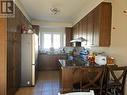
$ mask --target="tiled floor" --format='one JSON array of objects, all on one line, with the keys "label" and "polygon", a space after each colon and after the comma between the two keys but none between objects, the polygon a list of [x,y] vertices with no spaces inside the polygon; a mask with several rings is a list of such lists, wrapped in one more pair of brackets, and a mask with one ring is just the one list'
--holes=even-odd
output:
[{"label": "tiled floor", "polygon": [[15,95],[59,95],[57,94],[59,90],[59,75],[58,71],[42,71],[40,72],[39,73],[39,74],[37,82],[35,86],[36,87],[30,87],[20,88]]}]

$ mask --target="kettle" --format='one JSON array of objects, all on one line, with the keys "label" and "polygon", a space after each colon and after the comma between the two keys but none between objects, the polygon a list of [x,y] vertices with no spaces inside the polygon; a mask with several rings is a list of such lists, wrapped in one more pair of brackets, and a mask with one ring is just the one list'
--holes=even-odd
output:
[{"label": "kettle", "polygon": [[107,56],[102,55],[99,55],[95,56],[95,63],[99,65],[106,65],[107,63]]}]

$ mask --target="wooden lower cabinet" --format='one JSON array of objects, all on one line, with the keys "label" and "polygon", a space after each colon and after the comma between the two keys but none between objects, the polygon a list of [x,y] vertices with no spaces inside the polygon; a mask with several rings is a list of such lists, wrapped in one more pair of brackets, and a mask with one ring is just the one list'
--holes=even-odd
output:
[{"label": "wooden lower cabinet", "polygon": [[7,87],[8,91],[7,89],[7,95],[14,95],[15,92],[14,87],[14,79],[13,72],[14,74],[13,70],[9,71],[7,73],[7,80],[8,84],[7,82]]},{"label": "wooden lower cabinet", "polygon": [[58,54],[50,54],[52,55],[46,54],[39,54],[39,70],[58,70],[59,68],[58,62],[60,62],[57,60],[65,58],[64,56],[66,55]]},{"label": "wooden lower cabinet", "polygon": [[62,68],[61,66],[60,73],[60,87],[61,93],[64,92],[62,93],[68,92],[73,90],[73,68]]}]

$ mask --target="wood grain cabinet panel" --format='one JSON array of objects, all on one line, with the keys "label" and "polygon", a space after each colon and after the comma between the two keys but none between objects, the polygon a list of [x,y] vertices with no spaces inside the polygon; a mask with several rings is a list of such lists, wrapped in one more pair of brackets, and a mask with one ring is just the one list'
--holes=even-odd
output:
[{"label": "wood grain cabinet panel", "polygon": [[72,46],[72,42],[71,44],[70,42],[73,38],[72,28],[68,27],[65,28],[66,41],[66,46]]},{"label": "wood grain cabinet panel", "polygon": [[61,68],[60,71],[60,83],[61,93],[69,92],[73,90],[73,72],[74,72],[73,68]]},{"label": "wood grain cabinet panel", "polygon": [[73,34],[73,39],[77,38],[76,37],[76,26],[75,24],[72,28]]},{"label": "wood grain cabinet panel", "polygon": [[58,70],[59,68],[59,64],[58,63],[59,61],[57,60],[61,59],[65,59],[65,55],[63,54],[50,54],[52,55],[44,54],[39,54],[39,70]]},{"label": "wood grain cabinet panel", "polygon": [[[88,38],[88,18],[86,17],[85,16],[82,20],[82,24],[83,32],[82,37],[86,39],[87,40]],[[85,45],[87,45],[87,41],[86,41],[84,41],[83,43],[83,47]]]},{"label": "wood grain cabinet panel", "polygon": [[98,7],[100,7],[99,10],[100,15],[99,13],[100,17],[100,19],[101,19],[99,23],[100,23],[100,35],[99,33],[100,37],[99,35],[100,39],[99,37],[100,41],[99,39],[99,45],[102,46],[110,46],[110,41],[111,43],[110,39],[111,41],[111,21],[112,9],[111,11],[112,8],[111,3],[104,3],[103,5],[103,3]]},{"label": "wood grain cabinet panel", "polygon": [[88,27],[87,32],[88,30],[88,34],[87,41],[88,39],[87,44],[88,45],[93,46],[94,44],[94,24],[93,20],[94,22],[93,15],[94,17],[93,12],[91,12],[87,15],[88,19]]}]

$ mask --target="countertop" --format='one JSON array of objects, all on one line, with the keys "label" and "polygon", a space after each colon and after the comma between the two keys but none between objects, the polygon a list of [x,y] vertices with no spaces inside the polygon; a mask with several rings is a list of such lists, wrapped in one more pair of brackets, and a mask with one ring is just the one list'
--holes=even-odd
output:
[{"label": "countertop", "polygon": [[74,68],[79,67],[77,68],[82,67],[92,67],[93,66],[100,67],[100,65],[96,64],[89,64],[89,62],[80,60],[81,59],[70,61],[71,60],[67,60],[59,59],[59,65],[60,63],[61,67],[66,68],[70,67],[68,68]]}]

